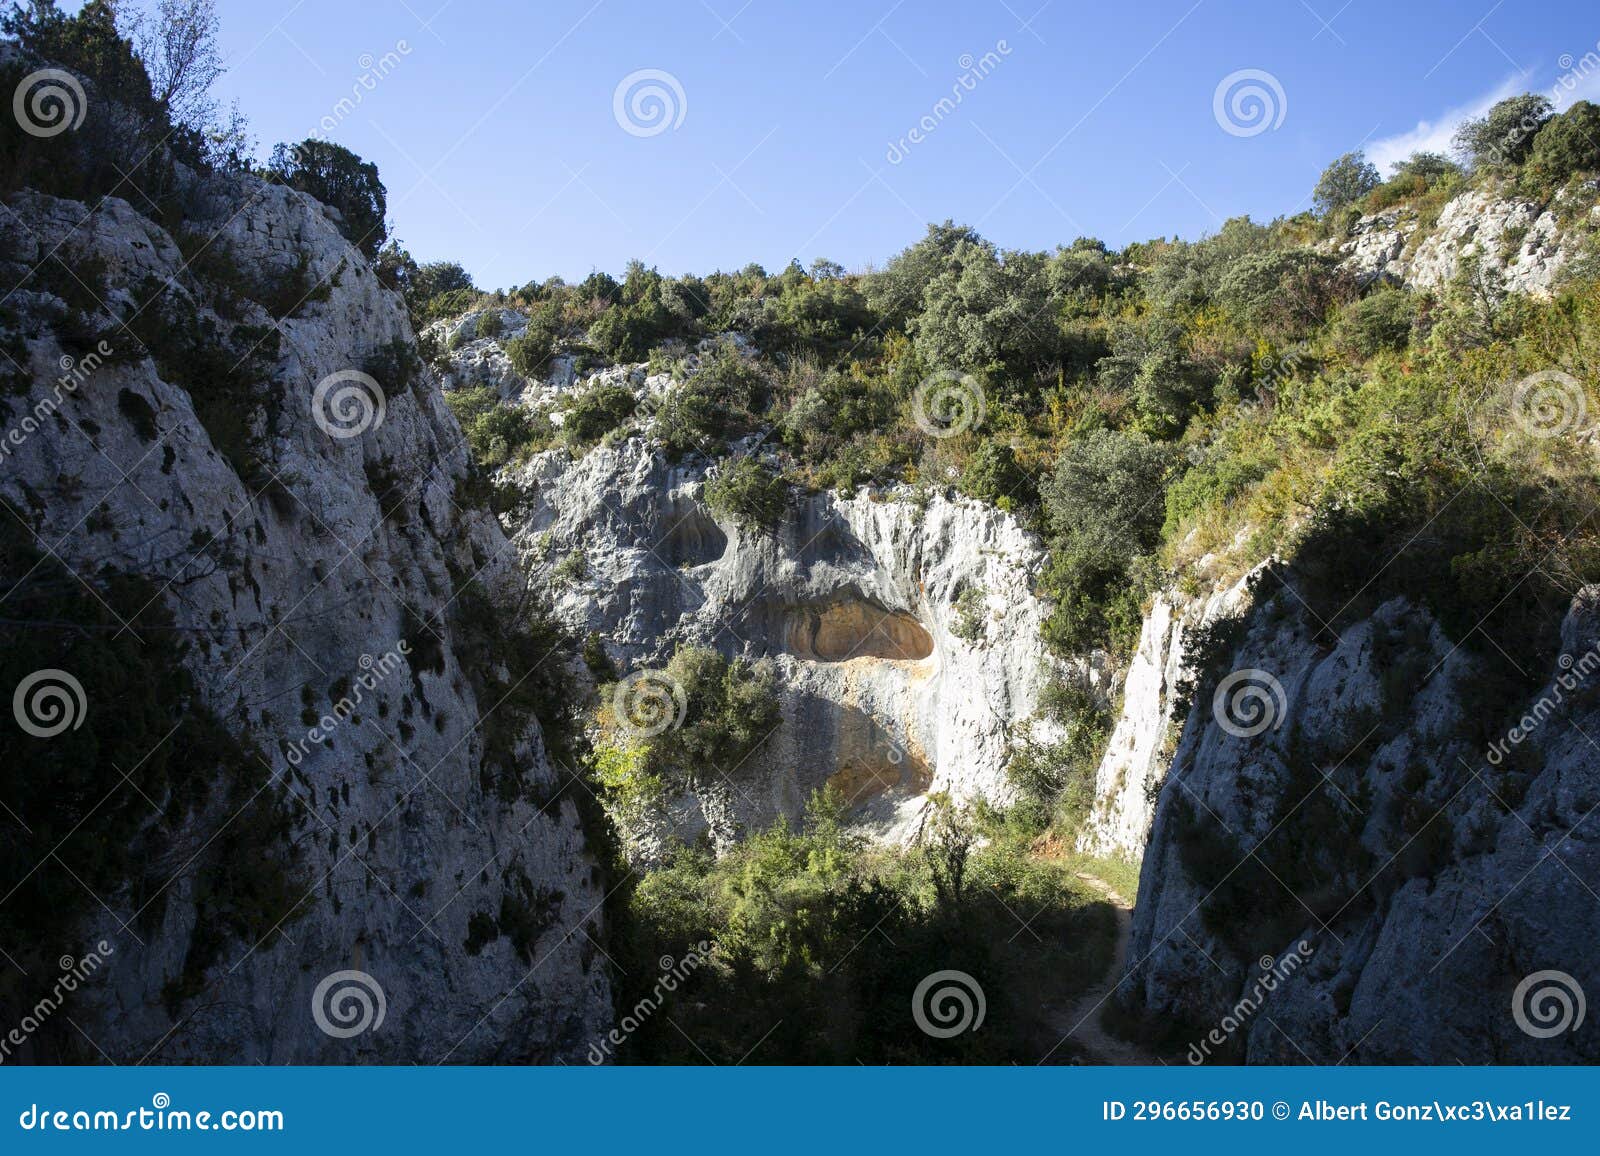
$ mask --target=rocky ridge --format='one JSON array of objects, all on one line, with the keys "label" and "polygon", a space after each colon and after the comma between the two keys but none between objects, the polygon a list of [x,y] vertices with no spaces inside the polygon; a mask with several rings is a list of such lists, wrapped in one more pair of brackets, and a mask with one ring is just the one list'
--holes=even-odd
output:
[{"label": "rocky ridge", "polygon": [[[118,338],[164,285],[181,311],[225,333],[236,316],[261,329],[270,365],[238,406],[265,471],[248,470],[236,431],[206,426],[201,400],[137,350],[105,361],[8,457],[0,492],[13,509],[30,511],[32,531],[78,573],[153,572],[176,621],[196,633],[188,661],[213,712],[265,755],[260,779],[288,784],[307,897],[258,943],[231,942],[195,982],[201,994],[173,1006],[162,991],[179,978],[208,914],[177,859],[157,927],[132,926],[135,898],[109,894],[96,925],[116,946],[115,962],[77,996],[76,1022],[116,1060],[176,1062],[526,1061],[577,1056],[610,1022],[608,977],[592,956],[603,888],[571,802],[554,802],[557,783],[535,719],[503,717],[526,788],[511,800],[484,788],[480,765],[492,709],[459,657],[473,627],[453,610],[467,587],[510,617],[526,587],[503,531],[471,491],[469,456],[429,371],[392,363],[357,432],[330,433],[327,422],[355,415],[318,385],[413,341],[404,306],[338,232],[330,210],[302,194],[250,178],[189,178],[181,196],[189,256],[164,228],[115,196],[94,207],[25,193],[12,198],[0,238],[0,265],[12,285],[55,258],[84,278],[103,268],[106,280],[89,322]],[[377,1029],[346,1038],[327,1032],[313,996],[327,976],[360,970],[382,991],[386,1015]],[[281,318],[199,276],[201,252],[229,264],[257,286],[301,276],[314,288]],[[12,417],[38,406],[70,356],[44,326],[34,324],[25,345],[33,385],[12,407]],[[515,945],[504,933],[468,947],[470,920],[506,911],[508,900],[536,916]],[[43,288],[17,293],[11,303],[27,322],[68,308]],[[327,715],[356,679],[381,669],[354,715]],[[225,833],[225,813],[195,819],[193,844]]]}]

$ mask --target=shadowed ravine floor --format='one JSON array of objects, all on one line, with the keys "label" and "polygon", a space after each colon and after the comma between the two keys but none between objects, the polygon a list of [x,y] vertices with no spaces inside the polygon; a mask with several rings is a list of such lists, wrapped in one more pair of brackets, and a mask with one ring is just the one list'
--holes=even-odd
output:
[{"label": "shadowed ravine floor", "polygon": [[1056,1051],[1044,1059],[1059,1059],[1062,1046],[1071,1044],[1082,1050],[1089,1062],[1111,1065],[1153,1065],[1161,1062],[1156,1056],[1137,1045],[1111,1035],[1102,1025],[1102,1017],[1125,970],[1130,937],[1132,904],[1105,881],[1088,872],[1077,872],[1076,877],[1099,892],[1114,909],[1117,929],[1112,956],[1101,980],[1065,1007],[1046,1006],[1046,1021],[1062,1036]]}]

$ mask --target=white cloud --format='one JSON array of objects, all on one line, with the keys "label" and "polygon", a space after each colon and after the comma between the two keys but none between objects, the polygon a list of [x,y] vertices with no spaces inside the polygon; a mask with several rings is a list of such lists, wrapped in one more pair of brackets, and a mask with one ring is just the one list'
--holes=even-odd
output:
[{"label": "white cloud", "polygon": [[1421,150],[1449,154],[1456,129],[1467,120],[1480,117],[1498,101],[1523,92],[1540,92],[1549,97],[1559,110],[1579,100],[1600,100],[1600,67],[1587,68],[1581,60],[1548,87],[1537,87],[1526,74],[1507,77],[1487,93],[1468,103],[1448,110],[1435,119],[1421,121],[1411,130],[1370,142],[1365,148],[1367,158],[1386,176],[1391,165]]},{"label": "white cloud", "polygon": [[1419,151],[1427,151],[1450,154],[1453,134],[1462,123],[1481,116],[1498,101],[1526,90],[1526,83],[1514,75],[1501,81],[1494,89],[1471,102],[1448,110],[1436,119],[1421,121],[1409,131],[1370,142],[1365,149],[1368,159],[1386,176],[1392,165]]}]

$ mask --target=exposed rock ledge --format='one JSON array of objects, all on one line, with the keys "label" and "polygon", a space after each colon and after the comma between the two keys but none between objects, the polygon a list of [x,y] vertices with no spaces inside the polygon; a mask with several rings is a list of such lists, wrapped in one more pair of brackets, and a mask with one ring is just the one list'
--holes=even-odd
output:
[{"label": "exposed rock ledge", "polygon": [[[582,550],[584,579],[558,591],[557,610],[577,631],[598,633],[621,671],[662,666],[680,643],[706,644],[732,657],[771,658],[778,668],[784,722],[747,764],[707,777],[670,807],[670,816],[653,831],[634,832],[634,853],[649,856],[664,837],[730,839],[738,830],[801,814],[811,792],[832,779],[855,804],[857,817],[890,839],[914,837],[930,789],[1003,801],[1012,793],[1003,773],[1009,733],[1033,715],[1050,668],[1038,640],[1047,609],[1032,592],[1044,555],[1036,539],[1007,514],[976,502],[933,494],[921,505],[907,493],[796,496],[780,530],[768,534],[717,521],[699,499],[708,468],[701,462],[670,465],[641,438],[572,458],[560,449],[542,454],[514,476],[530,495],[514,536],[529,568],[547,580],[573,551]],[[971,586],[982,591],[984,608],[975,638],[959,638],[956,599]]]},{"label": "exposed rock ledge", "polygon": [[1484,271],[1498,277],[1505,292],[1549,296],[1564,266],[1579,252],[1585,232],[1600,227],[1600,204],[1579,215],[1575,224],[1562,225],[1564,202],[1569,196],[1593,202],[1600,185],[1591,181],[1574,193],[1561,193],[1549,205],[1501,195],[1491,186],[1472,190],[1450,200],[1443,208],[1436,224],[1418,239],[1422,229],[1416,212],[1407,205],[1362,217],[1353,225],[1350,237],[1336,246],[1344,267],[1364,285],[1381,280],[1427,290],[1441,290],[1455,275],[1464,256],[1475,255]]}]

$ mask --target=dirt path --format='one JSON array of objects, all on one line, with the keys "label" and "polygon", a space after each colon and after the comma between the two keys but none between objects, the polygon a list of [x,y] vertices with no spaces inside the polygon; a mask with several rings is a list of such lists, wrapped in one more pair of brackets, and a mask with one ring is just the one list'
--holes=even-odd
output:
[{"label": "dirt path", "polygon": [[1064,1045],[1068,1040],[1086,1051],[1091,1061],[1111,1065],[1154,1065],[1160,1062],[1156,1056],[1136,1045],[1110,1035],[1102,1026],[1101,1016],[1126,966],[1130,936],[1132,904],[1103,880],[1089,873],[1077,872],[1077,877],[1101,893],[1115,910],[1117,933],[1111,961],[1100,981],[1064,1008],[1054,1007],[1046,1009],[1048,1023],[1060,1033]]}]

